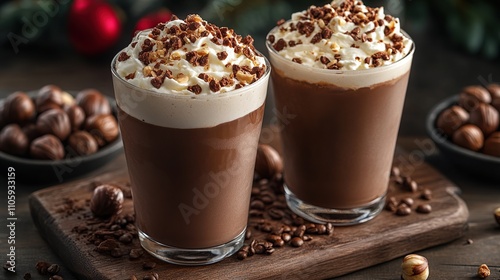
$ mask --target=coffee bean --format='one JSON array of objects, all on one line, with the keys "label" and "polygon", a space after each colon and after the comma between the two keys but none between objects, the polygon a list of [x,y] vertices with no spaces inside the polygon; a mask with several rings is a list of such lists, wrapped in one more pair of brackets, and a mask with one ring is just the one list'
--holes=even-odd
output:
[{"label": "coffee bean", "polygon": [[299,217],[295,217],[297,218],[294,218],[292,222],[294,224],[292,225],[299,226],[300,226],[304,224],[305,223],[303,218]]},{"label": "coffee bean", "polygon": [[156,273],[152,273],[152,274],[144,276],[143,279],[144,280],[159,280],[159,275]]},{"label": "coffee bean", "polygon": [[332,223],[326,223],[326,234],[330,235],[334,232],[334,228]]},{"label": "coffee bean", "polygon": [[246,259],[248,257],[248,253],[246,251],[240,250],[239,250],[237,254],[237,258],[240,260]]},{"label": "coffee bean", "polygon": [[401,204],[405,204],[409,207],[410,207],[414,204],[414,200],[410,197],[405,197],[407,198],[403,198],[400,202],[400,206]]},{"label": "coffee bean", "polygon": [[250,206],[253,209],[263,210],[265,209],[265,205],[263,201],[258,199],[251,201]]},{"label": "coffee bean", "polygon": [[304,234],[306,230],[306,226],[304,225],[300,225],[302,226],[298,226],[296,230],[293,232],[292,236],[295,237],[302,237]]},{"label": "coffee bean", "polygon": [[292,228],[290,226],[286,225],[282,225],[282,227],[280,227],[284,230],[282,232],[286,233],[290,233],[292,230]]},{"label": "coffee bean", "polygon": [[291,240],[292,236],[288,233],[282,233],[281,237],[284,242],[289,242]]},{"label": "coffee bean", "polygon": [[385,209],[388,211],[392,212],[396,212],[397,208],[397,205],[398,203],[392,200],[387,200],[385,205]]},{"label": "coffee bean", "polygon": [[411,208],[406,204],[403,203],[399,205],[396,211],[396,215],[401,216],[406,216],[410,214],[411,214]]},{"label": "coffee bean", "polygon": [[403,187],[408,191],[412,192],[416,192],[418,189],[418,185],[416,181],[415,181],[410,177],[405,177],[403,183]]},{"label": "coffee bean", "polygon": [[252,236],[252,231],[249,229],[247,229],[245,233],[245,240],[249,240]]},{"label": "coffee bean", "polygon": [[427,200],[431,200],[432,198],[432,191],[429,189],[424,189],[421,194],[420,197],[422,199]]},{"label": "coffee bean", "polygon": [[125,233],[119,237],[119,241],[124,244],[128,244],[132,242],[133,238],[133,236],[129,233]]},{"label": "coffee bean", "polygon": [[270,208],[268,211],[269,216],[273,219],[275,220],[279,220],[283,218],[285,214],[284,211],[281,210],[276,208]]},{"label": "coffee bean", "polygon": [[63,280],[63,277],[62,277],[58,275],[54,275],[50,277],[49,280]]},{"label": "coffee bean", "polygon": [[252,197],[258,196],[260,193],[260,189],[257,187],[252,187],[251,193]]},{"label": "coffee bean", "polygon": [[122,229],[121,228],[121,226],[114,224],[110,227],[110,230],[115,231]]},{"label": "coffee bean", "polygon": [[310,223],[306,225],[306,231],[304,232],[311,234],[317,234],[319,231],[319,229],[317,228],[315,224]]},{"label": "coffee bean", "polygon": [[426,214],[430,213],[432,210],[432,208],[430,204],[421,204],[417,206],[416,211],[416,212]]},{"label": "coffee bean", "polygon": [[131,249],[129,254],[129,258],[132,259],[137,259],[141,257],[144,253],[143,249],[139,248],[133,248],[135,249]]},{"label": "coffee bean", "polygon": [[252,248],[254,248],[255,254],[260,254],[264,253],[266,249],[265,248],[263,244],[257,244]]},{"label": "coffee bean", "polygon": [[138,280],[136,276],[135,275],[131,275],[130,278],[130,280]]},{"label": "coffee bean", "polygon": [[285,243],[281,236],[277,235],[271,235],[267,237],[267,240],[272,243],[273,247],[281,247],[285,245]]},{"label": "coffee bean", "polygon": [[271,224],[263,224],[260,228],[261,231],[268,233],[272,232],[273,229]]},{"label": "coffee bean", "polygon": [[149,262],[144,262],[142,267],[143,267],[144,270],[148,270],[153,269],[156,265],[156,263],[151,261]]},{"label": "coffee bean", "polygon": [[47,273],[47,270],[48,268],[51,264],[44,261],[40,261],[36,263],[35,267],[39,274],[44,275],[48,274]]},{"label": "coffee bean", "polygon": [[23,279],[26,280],[31,280],[32,278],[31,274],[28,272],[24,274]]},{"label": "coffee bean", "polygon": [[309,235],[305,235],[302,237],[303,241],[311,241],[313,238]]},{"label": "coffee bean", "polygon": [[51,264],[47,269],[47,272],[52,275],[54,275],[58,273],[59,273],[60,269],[59,265],[55,264]]},{"label": "coffee bean", "polygon": [[250,209],[249,212],[249,216],[254,217],[263,217],[265,213],[260,210],[254,209]]},{"label": "coffee bean", "polygon": [[292,237],[290,244],[294,247],[301,247],[303,245],[304,241],[304,240],[299,237],[294,237],[293,239]]},{"label": "coffee bean", "polygon": [[400,176],[401,174],[400,169],[398,167],[394,166],[393,166],[390,173],[390,176],[397,177],[395,176]]},{"label": "coffee bean", "polygon": [[119,248],[115,248],[110,251],[110,255],[115,258],[118,258],[128,254],[128,251],[125,249]]},{"label": "coffee bean", "polygon": [[275,252],[275,249],[273,248],[268,248],[270,249],[266,249],[265,253],[269,255]]}]

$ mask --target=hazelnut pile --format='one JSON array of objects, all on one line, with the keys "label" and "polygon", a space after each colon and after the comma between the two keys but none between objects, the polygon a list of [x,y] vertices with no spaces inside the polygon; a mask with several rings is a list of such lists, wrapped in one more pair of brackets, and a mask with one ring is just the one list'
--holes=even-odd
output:
[{"label": "hazelnut pile", "polygon": [[66,157],[84,156],[96,153],[99,149],[116,140],[119,134],[118,124],[107,98],[95,89],[86,89],[79,92],[75,98],[55,85],[46,85],[39,90],[33,98],[20,90],[9,95],[0,106],[0,151],[16,156],[44,160],[60,160]]},{"label": "hazelnut pile", "polygon": [[478,85],[474,85],[463,88],[459,96],[458,104],[450,107],[441,112],[436,121],[436,127],[455,144],[467,149],[493,156],[500,157],[500,128],[499,124],[500,104],[500,84],[490,84],[485,87]]}]

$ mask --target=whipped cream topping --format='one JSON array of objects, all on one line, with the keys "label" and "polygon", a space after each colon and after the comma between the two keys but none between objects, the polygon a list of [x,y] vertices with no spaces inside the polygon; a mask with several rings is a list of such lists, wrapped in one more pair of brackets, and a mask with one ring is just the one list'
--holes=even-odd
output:
[{"label": "whipped cream topping", "polygon": [[164,24],[159,24],[153,29],[140,32],[135,36],[129,46],[119,54],[115,67],[117,73],[129,83],[141,88],[162,93],[170,93],[182,95],[193,95],[222,93],[237,89],[253,83],[263,76],[266,71],[265,59],[255,49],[253,45],[253,38],[249,36],[243,37],[237,34],[231,29],[216,26],[205,21],[197,15],[190,15],[185,20],[175,19]]},{"label": "whipped cream topping", "polygon": [[292,14],[291,19],[287,21],[281,20],[276,28],[271,31],[267,38],[268,42],[278,54],[294,62],[322,69],[347,70],[367,69],[391,64],[405,57],[412,50],[412,41],[401,32],[399,19],[385,14],[383,7],[373,8],[365,6],[362,1],[350,0],[335,0],[321,7],[312,6],[307,10]]}]

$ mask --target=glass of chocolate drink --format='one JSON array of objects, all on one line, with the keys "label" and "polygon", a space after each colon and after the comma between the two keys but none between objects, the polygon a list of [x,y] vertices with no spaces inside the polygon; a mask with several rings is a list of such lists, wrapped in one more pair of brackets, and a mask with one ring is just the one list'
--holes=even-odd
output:
[{"label": "glass of chocolate drink", "polygon": [[283,146],[285,190],[288,205],[297,214],[313,222],[330,222],[336,225],[349,225],[361,223],[372,219],[383,209],[396,142],[414,50],[413,42],[400,28],[398,19],[384,14],[384,9],[366,7],[362,1],[346,0],[337,1],[318,7],[312,6],[305,11],[293,14],[289,21],[282,20],[267,36],[267,44],[273,69],[272,78],[276,110],[289,117],[280,119],[280,132]]},{"label": "glass of chocolate drink", "polygon": [[183,20],[177,18],[136,35],[129,46],[117,54],[111,65],[120,126],[131,184],[137,226],[142,247],[157,258],[174,264],[193,265],[209,264],[219,261],[237,251],[243,244],[246,227],[256,153],[262,122],[268,82],[271,70],[268,61],[254,49],[252,38],[239,36],[233,30],[208,23],[195,14]]}]

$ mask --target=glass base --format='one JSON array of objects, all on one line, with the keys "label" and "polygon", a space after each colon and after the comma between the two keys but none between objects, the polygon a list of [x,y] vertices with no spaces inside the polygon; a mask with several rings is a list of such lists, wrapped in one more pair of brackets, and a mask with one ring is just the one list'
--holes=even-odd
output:
[{"label": "glass base", "polygon": [[385,205],[385,195],[374,200],[364,206],[350,209],[338,209],[324,208],[308,204],[296,197],[288,188],[285,183],[284,187],[285,191],[286,201],[290,209],[296,214],[314,223],[331,223],[336,226],[343,226],[360,224],[372,219],[382,211]]},{"label": "glass base", "polygon": [[141,245],[145,250],[155,257],[169,263],[181,265],[204,265],[216,263],[233,254],[239,250],[243,246],[245,235],[245,229],[234,239],[227,243],[213,247],[198,249],[186,249],[178,248],[159,243],[150,237],[139,229],[138,232]]}]

